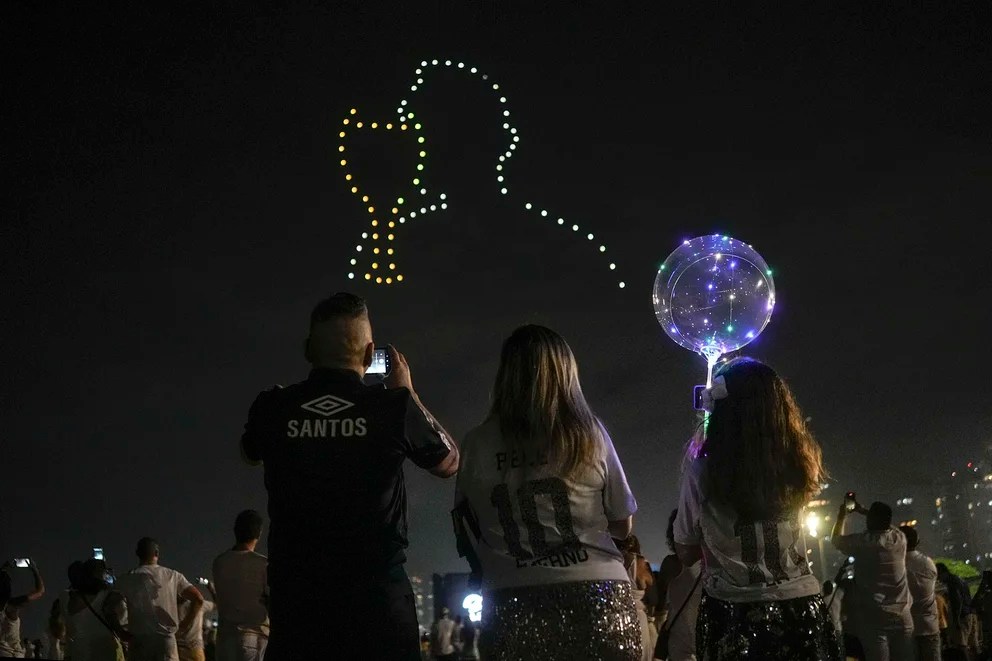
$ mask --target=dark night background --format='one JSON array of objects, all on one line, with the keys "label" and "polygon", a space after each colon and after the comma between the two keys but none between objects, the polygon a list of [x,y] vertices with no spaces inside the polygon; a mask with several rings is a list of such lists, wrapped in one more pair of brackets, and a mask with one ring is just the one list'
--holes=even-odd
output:
[{"label": "dark night background", "polygon": [[[350,108],[391,121],[421,59],[460,59],[489,73],[506,96],[522,141],[507,170],[510,196],[499,196],[493,166],[504,145],[498,106],[479,81],[444,70],[431,78],[416,103],[428,137],[428,183],[448,193],[449,209],[406,225],[396,248],[408,280],[399,287],[354,287],[369,299],[376,338],[406,351],[420,396],[458,437],[485,415],[501,339],[521,322],[544,322],[566,335],[578,357],[588,398],[609,426],[641,508],[634,525],[652,562],[664,556],[663,528],[675,498],[681,448],[691,429],[690,388],[703,377],[703,361],[669,341],[655,321],[649,296],[658,264],[684,238],[719,230],[754,244],[775,270],[779,304],[770,326],[747,352],[769,361],[789,379],[819,438],[837,488],[890,501],[983,452],[992,439],[990,335],[992,178],[989,4],[959,4],[929,11],[848,5],[848,10],[761,11],[745,5],[644,10],[641,3],[500,4],[467,2],[419,2],[420,12],[360,1],[251,10],[235,2],[99,15],[83,8],[42,13],[4,5],[2,281],[0,557],[34,556],[48,579],[50,594],[27,615],[34,637],[71,561],[102,545],[118,572],[131,567],[136,538],[151,534],[163,542],[163,563],[197,577],[229,543],[236,511],[266,506],[261,471],[241,464],[236,446],[248,407],[259,388],[306,377],[301,351],[309,309],[321,296],[354,285],[344,274],[367,215],[345,186],[336,150],[341,119]],[[460,570],[447,518],[454,484],[421,473],[408,467],[412,573]],[[413,170],[409,145],[354,137],[356,173],[371,191],[392,192],[390,180]],[[628,287],[622,290],[586,241],[521,209],[528,200],[601,236]]]}]

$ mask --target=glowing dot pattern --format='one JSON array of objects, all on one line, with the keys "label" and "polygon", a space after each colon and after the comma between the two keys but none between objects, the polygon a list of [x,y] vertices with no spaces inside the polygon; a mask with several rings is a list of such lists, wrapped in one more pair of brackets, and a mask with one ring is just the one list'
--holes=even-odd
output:
[{"label": "glowing dot pattern", "polygon": [[[339,164],[345,169],[345,180],[351,183],[350,192],[354,195],[359,195],[370,217],[371,232],[365,231],[361,233],[362,242],[355,245],[355,251],[360,256],[349,259],[349,263],[352,268],[347,275],[349,279],[361,278],[371,283],[388,285],[405,280],[395,261],[388,263],[389,275],[380,275],[386,268],[375,257],[384,253],[389,256],[394,256],[397,224],[405,224],[408,218],[416,218],[418,214],[414,212],[404,213],[403,206],[406,201],[404,197],[398,197],[389,204],[384,205],[383,209],[388,207],[388,213],[380,209],[377,213],[377,208],[370,195],[362,192],[354,173],[347,170],[347,159],[342,159]],[[412,137],[418,146],[425,142],[420,122],[411,127],[405,123],[396,124],[373,121],[366,126],[372,131],[381,127],[388,131],[398,128],[402,134]],[[353,126],[357,129],[366,129],[364,121],[357,121],[358,109],[352,108],[342,123],[345,127],[351,125],[351,118],[356,118]],[[349,134],[346,129],[338,133],[341,143],[338,147],[338,153],[345,153],[347,148],[345,142]],[[417,170],[422,172],[427,152],[422,148],[418,150]],[[425,200],[429,192],[424,186],[416,192]],[[367,267],[359,268],[359,259],[364,255],[367,259]],[[413,178],[413,186],[420,186],[420,178]],[[380,229],[384,224],[390,231],[383,234]],[[437,211],[437,204],[430,204],[430,211]],[[420,211],[421,216],[429,213],[424,206]],[[446,194],[440,193],[439,200],[446,200]],[[363,252],[367,246],[371,248],[371,254]],[[440,204],[442,210],[447,208],[447,204]],[[401,123],[406,118],[401,116]]]},{"label": "glowing dot pattern", "polygon": [[[452,60],[422,60],[415,70],[414,81],[410,86],[411,98],[402,99],[396,111],[399,116],[399,128],[403,133],[412,128],[419,159],[416,165],[416,175],[411,181],[422,197],[427,195],[427,187],[421,187],[424,175],[425,161],[428,152],[422,124],[412,122],[416,116],[412,109],[417,92],[421,91],[429,81],[430,74],[434,69],[452,67]],[[485,81],[502,108],[502,128],[508,135],[507,150],[498,156],[496,182],[501,195],[508,195],[510,191],[506,176],[507,161],[513,157],[520,143],[519,131],[509,121],[511,114],[507,106],[507,98],[500,90],[500,85],[489,81],[489,76],[475,67],[466,67],[465,62],[457,62],[455,69],[462,74]],[[384,277],[373,275],[373,271],[381,271],[372,259],[381,252],[379,234],[373,234],[372,254],[369,258],[371,269],[364,271],[363,279],[380,284],[390,284],[403,281],[404,277],[400,274]],[[418,215],[417,211],[403,212],[402,207],[404,199],[399,196],[390,212],[401,225]],[[437,204],[426,204],[419,209],[419,215],[447,209],[447,202]],[[577,233],[581,227],[576,223],[566,223],[565,219],[555,216],[557,225]],[[550,219],[548,209],[538,209],[528,201],[523,208],[528,211],[538,211],[540,218]],[[395,253],[393,247],[394,234],[390,232],[385,238],[387,254],[391,256]],[[609,251],[604,243],[593,243],[597,256],[604,256]],[[343,130],[338,134],[342,141],[338,152],[346,154],[344,140],[348,131]],[[347,126],[358,111],[353,108],[343,120],[343,125]],[[609,261],[608,268],[615,273],[617,266],[615,261]],[[595,238],[593,233],[586,233],[586,240],[592,243]],[[346,173],[346,180],[354,183],[353,173]],[[368,213],[374,214],[374,204],[369,202]],[[626,286],[624,281],[618,279],[617,284],[622,290]],[[358,185],[352,185],[351,192],[356,195],[359,189]],[[372,228],[378,227],[377,218],[372,217]],[[358,244],[355,250],[361,254],[364,244]],[[356,121],[355,126],[360,129],[364,127],[362,121]],[[386,122],[385,129],[390,131],[394,125]],[[373,121],[370,126],[375,130],[380,124]],[[441,201],[446,200],[446,195],[442,192],[439,197]],[[341,159],[341,166],[346,168],[347,160]],[[348,278],[355,278],[355,271],[348,273]],[[394,269],[395,263],[390,261],[390,270]],[[396,227],[391,219],[389,223],[390,228]],[[355,258],[350,263],[355,266]]]}]

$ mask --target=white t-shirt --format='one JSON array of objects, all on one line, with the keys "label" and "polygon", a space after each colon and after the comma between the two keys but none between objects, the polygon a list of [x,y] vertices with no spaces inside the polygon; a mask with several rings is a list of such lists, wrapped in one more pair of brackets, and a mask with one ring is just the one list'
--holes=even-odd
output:
[{"label": "white t-shirt", "polygon": [[435,642],[437,646],[432,652],[434,656],[439,656],[450,655],[455,652],[455,648],[453,644],[453,640],[456,626],[455,622],[446,616],[435,622]]},{"label": "white t-shirt", "polygon": [[[215,608],[215,604],[205,599],[203,605],[197,614],[188,630],[184,632],[177,631],[176,637],[178,646],[188,649],[203,649],[204,645],[203,632],[203,627],[204,617],[211,615]],[[186,616],[192,606],[192,602],[184,600],[179,603],[178,610],[179,620],[182,621]]]},{"label": "white t-shirt", "polygon": [[0,608],[0,655],[23,659],[24,651],[21,641],[20,632],[20,618],[13,619],[8,616],[5,608]]},{"label": "white t-shirt", "polygon": [[[59,597],[59,604],[66,626],[66,635],[67,649],[72,661],[104,661],[114,658],[117,647],[116,637],[93,612],[99,613],[102,619],[105,601],[110,594],[110,590],[104,590],[93,596],[85,597],[93,610],[86,606],[82,595],[67,590]],[[119,621],[126,619],[125,605],[119,604],[117,615]]]},{"label": "white t-shirt", "polygon": [[821,585],[809,568],[802,529],[802,508],[771,521],[747,521],[705,497],[701,487],[705,461],[702,457],[691,461],[682,478],[677,516],[674,526],[674,538],[677,543],[689,546],[701,545],[706,562],[702,584],[707,594],[717,599],[732,602],[777,601],[810,596],[820,593]]},{"label": "white t-shirt", "polygon": [[854,556],[854,587],[848,597],[856,599],[857,607],[866,631],[871,630],[901,631],[912,629],[911,607],[912,599],[908,587],[906,561],[906,540],[904,534],[894,526],[884,531],[868,531],[831,538],[834,546],[845,555]]},{"label": "white t-shirt", "polygon": [[268,592],[267,581],[267,557],[251,551],[228,550],[217,557],[213,564],[213,573],[220,626],[230,626],[245,630],[268,634],[269,623],[266,602]]},{"label": "white t-shirt", "polygon": [[908,587],[912,598],[911,613],[913,621],[915,636],[939,634],[939,627],[935,593],[937,577],[937,572],[935,564],[932,559],[918,551],[914,550],[906,553],[906,566]]},{"label": "white t-shirt", "polygon": [[136,636],[174,637],[180,620],[178,614],[178,596],[192,585],[180,572],[158,565],[142,565],[119,578],[115,588],[126,598],[129,625],[128,630]]},{"label": "white t-shirt", "polygon": [[622,558],[607,530],[608,521],[626,519],[636,511],[637,506],[609,435],[602,429],[603,446],[598,460],[574,478],[562,479],[552,472],[544,456],[527,456],[523,451],[511,449],[501,436],[498,421],[491,419],[468,433],[463,442],[455,498],[456,506],[466,499],[479,524],[481,538],[472,540],[483,568],[483,590],[490,590],[511,587],[591,580],[629,580]]}]

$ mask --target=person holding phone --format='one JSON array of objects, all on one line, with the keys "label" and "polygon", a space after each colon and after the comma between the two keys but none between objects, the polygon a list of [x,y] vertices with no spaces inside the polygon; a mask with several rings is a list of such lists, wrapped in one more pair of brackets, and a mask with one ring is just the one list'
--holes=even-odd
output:
[{"label": "person holding phone", "polygon": [[[913,623],[911,611],[912,600],[909,589],[906,564],[907,540],[902,531],[892,525],[892,508],[885,503],[875,502],[867,509],[856,502],[851,506],[850,498],[841,506],[831,534],[831,541],[835,548],[846,555],[853,557],[856,574],[853,597],[857,602],[861,620],[858,624],[859,636],[868,661],[886,661],[913,657]],[[858,533],[845,534],[845,524],[851,512],[866,516],[866,530]]]},{"label": "person holding phone", "polygon": [[479,647],[482,658],[494,660],[540,659],[544,661],[584,659],[640,661],[642,652],[641,631],[625,559],[612,538],[623,540],[629,535],[637,506],[609,434],[591,409],[582,392],[576,360],[568,344],[557,332],[542,326],[530,325],[517,328],[503,344],[489,416],[464,438],[462,466],[457,480],[454,517],[459,550],[470,557],[475,573],[481,576],[483,608]]},{"label": "person holding phone", "polygon": [[696,654],[707,661],[727,661],[743,658],[798,661],[832,661],[840,656],[840,646],[822,597],[820,583],[808,565],[802,526],[805,504],[820,491],[825,476],[820,446],[812,436],[787,384],[771,367],[751,358],[739,357],[722,364],[702,400],[711,414],[690,446],[682,481],[674,532],[676,550],[684,566],[692,566],[705,557],[701,582],[702,594],[698,613]]},{"label": "person holding phone", "polygon": [[[407,534],[407,503],[403,466],[406,460],[438,477],[452,477],[459,468],[459,452],[453,439],[427,410],[413,386],[406,358],[392,346],[388,348],[391,370],[384,382],[369,387],[362,382],[376,352],[366,301],[343,291],[320,302],[312,311],[303,353],[313,368],[305,381],[259,394],[250,410],[241,443],[243,456],[251,463],[263,465],[270,523],[268,541],[271,636],[264,656],[269,661],[309,658],[331,640],[350,640],[373,623],[376,633],[363,645],[366,658],[419,660],[419,630],[412,587],[404,569]],[[312,607],[318,597],[322,607]]]},{"label": "person holding phone", "polygon": [[[4,563],[0,568],[0,656],[20,657],[24,654],[20,633],[20,610],[29,603],[40,599],[45,593],[44,583],[36,564],[29,559],[17,559]],[[29,593],[18,596],[11,596],[12,584],[11,577],[8,571],[15,568],[27,568],[33,573],[34,581],[34,589]]]}]

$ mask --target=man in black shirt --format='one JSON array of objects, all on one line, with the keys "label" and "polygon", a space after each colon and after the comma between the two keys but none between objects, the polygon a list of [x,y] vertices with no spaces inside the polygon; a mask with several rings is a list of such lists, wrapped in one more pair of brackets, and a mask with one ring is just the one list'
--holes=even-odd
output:
[{"label": "man in black shirt", "polygon": [[373,360],[374,346],[365,300],[351,294],[339,293],[319,303],[313,311],[304,355],[313,367],[306,381],[260,393],[251,407],[240,446],[247,462],[264,464],[264,478],[269,497],[269,568],[271,639],[266,652],[267,661],[310,658],[359,645],[364,659],[419,659],[419,637],[413,592],[403,567],[407,537],[407,503],[402,465],[406,459],[444,479],[456,474],[460,455],[453,440],[422,404],[413,388],[405,356],[389,346],[392,369],[383,387],[365,386],[361,380]]}]

